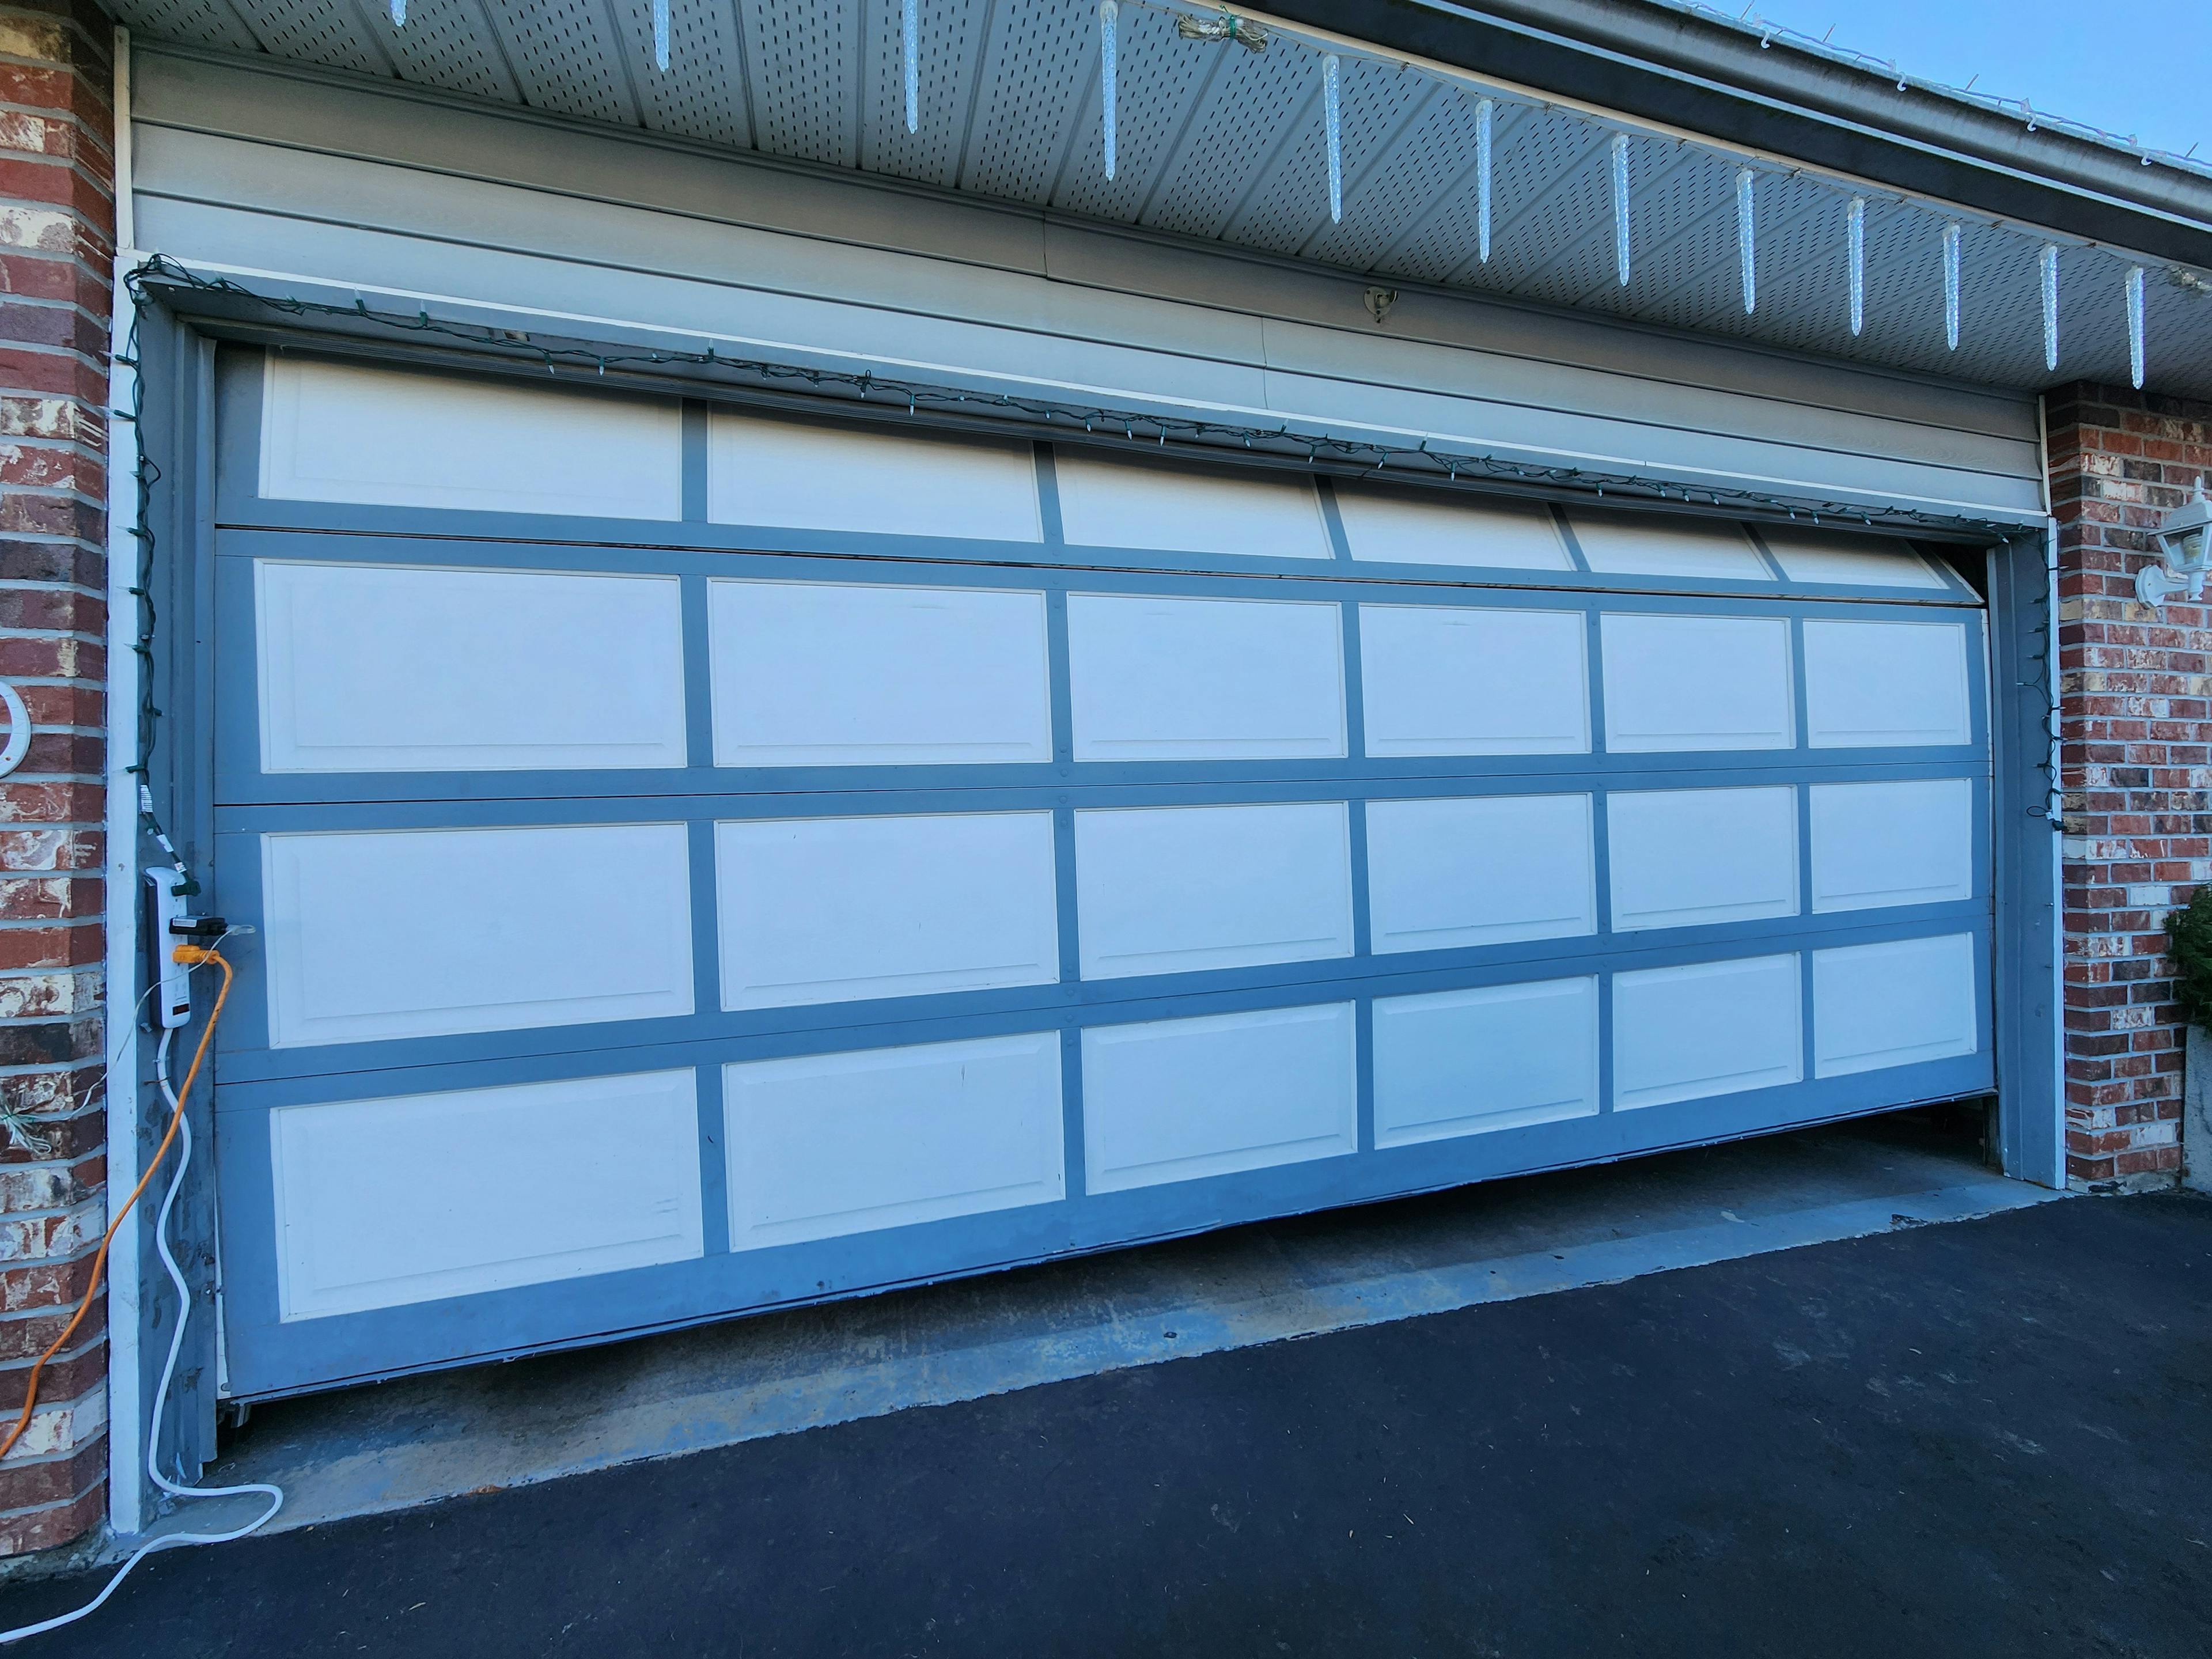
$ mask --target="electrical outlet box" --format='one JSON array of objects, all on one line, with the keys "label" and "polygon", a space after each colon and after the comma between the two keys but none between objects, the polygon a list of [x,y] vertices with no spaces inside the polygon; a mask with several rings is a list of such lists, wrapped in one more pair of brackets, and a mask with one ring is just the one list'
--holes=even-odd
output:
[{"label": "electrical outlet box", "polygon": [[173,951],[185,937],[174,924],[185,918],[185,875],[175,868],[158,868],[146,872],[154,890],[149,942],[155,981],[157,1024],[161,1028],[179,1028],[189,1024],[191,1012],[189,969],[174,960]]}]

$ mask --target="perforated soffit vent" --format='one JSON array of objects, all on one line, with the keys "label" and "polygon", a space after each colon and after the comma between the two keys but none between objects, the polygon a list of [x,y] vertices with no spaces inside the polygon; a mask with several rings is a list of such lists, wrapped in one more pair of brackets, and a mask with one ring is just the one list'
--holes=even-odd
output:
[{"label": "perforated soffit vent", "polygon": [[[1796,168],[1510,87],[1495,88],[1308,33],[1277,33],[1265,52],[1181,36],[1177,19],[1219,14],[1153,0],[1120,0],[1115,176],[1103,168],[1099,9],[1094,0],[916,0],[915,131],[908,131],[901,0],[669,0],[670,68],[654,67],[653,0],[409,0],[405,25],[395,27],[384,0],[119,0],[120,19],[143,35],[324,66],[586,120],[605,122],[1287,256],[1392,280],[1486,292],[1703,333],[2008,387],[2131,377],[2129,270],[2141,268],[2140,355],[2155,390],[2212,396],[2212,287],[2198,273]],[[1341,221],[1331,215],[1322,49],[1340,55]],[[1479,106],[1493,100],[1490,258],[1481,258]],[[1620,282],[1613,139],[1626,133],[1628,278]],[[1863,198],[1863,332],[1851,332],[1850,203]],[[1745,306],[1739,179],[1751,171],[1755,307]],[[2043,249],[2056,247],[2057,362],[2047,368]],[[1955,277],[1947,277],[1946,226],[1957,224]]]}]

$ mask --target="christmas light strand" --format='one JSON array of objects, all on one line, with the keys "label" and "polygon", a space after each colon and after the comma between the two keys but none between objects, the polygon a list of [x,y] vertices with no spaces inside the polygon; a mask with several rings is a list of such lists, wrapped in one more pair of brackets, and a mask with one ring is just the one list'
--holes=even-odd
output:
[{"label": "christmas light strand", "polygon": [[2021,525],[1896,504],[1874,505],[1715,485],[1665,483],[1636,476],[1439,447],[1425,441],[1403,444],[1301,430],[1286,421],[1267,427],[1060,401],[1042,397],[978,390],[704,350],[603,347],[544,338],[509,328],[433,317],[426,308],[410,313],[374,311],[363,299],[349,306],[259,292],[228,278],[205,276],[157,253],[129,272],[125,283],[135,303],[146,303],[161,291],[204,296],[292,319],[325,319],[373,326],[392,336],[441,339],[547,372],[603,379],[610,370],[643,372],[677,368],[710,370],[723,389],[739,393],[797,392],[824,406],[836,403],[881,414],[976,416],[1013,421],[1036,428],[1192,455],[1243,453],[1300,461],[1327,470],[1437,483],[1510,483],[1616,500],[1626,505],[1661,503],[1752,512],[1797,520],[2002,539],[2024,533]]}]

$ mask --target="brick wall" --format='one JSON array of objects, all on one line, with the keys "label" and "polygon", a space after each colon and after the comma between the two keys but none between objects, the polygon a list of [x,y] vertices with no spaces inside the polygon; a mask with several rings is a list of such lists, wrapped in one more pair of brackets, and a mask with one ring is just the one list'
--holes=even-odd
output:
[{"label": "brick wall", "polygon": [[[103,1107],[95,1092],[103,1042],[100,910],[106,361],[113,222],[111,28],[96,8],[64,0],[0,0],[0,674],[22,692],[35,734],[24,764],[0,782],[0,1109],[29,1116],[35,1147],[0,1132],[0,1410],[10,1422],[21,1408],[28,1364],[58,1333],[82,1291],[104,1222]],[[32,1429],[0,1468],[0,1556],[74,1539],[100,1520],[105,1501],[105,1326],[96,1313],[47,1370]]]},{"label": "brick wall", "polygon": [[2212,480],[2212,406],[2082,383],[2046,398],[2055,516],[2060,520],[2060,653],[2066,824],[2063,929],[2067,1170],[2075,1185],[2166,1185],[2179,1171],[2184,1030],[2173,1004],[2162,925],[2165,914],[2212,874],[2212,677],[2207,677],[2212,606],[2172,602],[2155,611],[2135,599],[2134,574],[2150,557],[2149,530],[2164,509],[2179,505],[2199,473]]}]

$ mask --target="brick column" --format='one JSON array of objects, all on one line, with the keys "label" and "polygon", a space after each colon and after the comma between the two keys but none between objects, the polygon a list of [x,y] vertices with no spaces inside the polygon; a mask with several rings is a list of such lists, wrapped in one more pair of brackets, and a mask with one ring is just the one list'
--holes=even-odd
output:
[{"label": "brick column", "polygon": [[2149,529],[2201,474],[2212,481],[2212,407],[2104,386],[2077,384],[2046,398],[2053,504],[2060,527],[2060,642],[2065,827],[2063,920],[2067,1170],[2070,1184],[2103,1188],[2170,1185],[2179,1170],[2184,1038],[2165,951],[2164,916],[2212,872],[2212,677],[2207,677],[2212,606],[2172,602],[2154,610],[2135,599],[2134,574],[2150,557]]},{"label": "brick column", "polygon": [[[106,356],[113,230],[111,29],[94,6],[65,0],[0,0],[0,675],[22,693],[35,734],[23,765],[0,781],[0,1412],[10,1422],[22,1404],[28,1364],[58,1333],[86,1285],[90,1252],[105,1226],[103,1108],[96,1090],[103,1046],[101,901]],[[42,1378],[40,1409],[22,1442],[0,1468],[0,1556],[68,1542],[100,1522],[105,1504],[106,1328],[97,1309]]]}]

